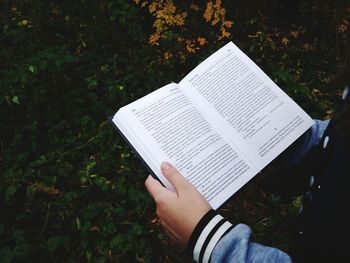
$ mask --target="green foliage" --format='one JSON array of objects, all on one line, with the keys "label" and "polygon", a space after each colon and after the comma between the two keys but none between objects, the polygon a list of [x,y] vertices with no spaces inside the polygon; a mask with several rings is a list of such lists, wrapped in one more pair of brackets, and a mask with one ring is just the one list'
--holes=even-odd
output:
[{"label": "green foliage", "polygon": [[[147,46],[133,55],[135,43],[129,43],[143,37],[136,7],[120,0],[116,5],[110,5],[108,1],[97,3],[93,1],[64,1],[51,3],[30,1],[19,1],[11,4],[3,3],[6,13],[1,17],[2,33],[0,45],[2,66],[0,72],[1,85],[0,106],[2,110],[1,119],[1,184],[0,188],[1,204],[1,257],[4,262],[36,261],[49,260],[69,262],[87,261],[92,262],[107,262],[118,256],[133,262],[137,254],[140,258],[151,259],[151,249],[147,249],[149,236],[148,226],[141,223],[147,220],[142,214],[151,201],[142,187],[146,173],[106,119],[120,106],[147,92],[140,87],[142,73],[140,60],[145,60],[145,54],[151,52],[151,48]],[[115,22],[114,16],[120,8],[126,17]],[[118,52],[121,48],[136,59],[130,62],[130,57]],[[155,86],[156,80],[151,80],[150,88]]]},{"label": "green foliage", "polygon": [[[178,29],[192,36],[195,29],[206,37],[208,43],[194,55],[185,53],[177,42],[178,32],[169,30],[163,47],[149,46],[149,36],[152,32],[153,17],[148,12],[132,2],[124,0],[27,1],[0,1],[0,105],[0,257],[2,262],[150,262],[162,259],[184,260],[168,250],[159,251],[166,241],[155,224],[153,203],[146,191],[143,182],[148,174],[107,120],[120,107],[171,81],[176,81],[224,42],[219,42],[210,25],[199,28],[198,17],[191,17],[186,28]],[[225,7],[238,23],[232,38],[247,53],[287,92],[315,117],[324,115],[330,104],[322,94],[327,93],[325,78],[334,73],[334,49],[328,47],[334,42],[331,26],[324,29],[329,46],[321,45],[317,34],[305,22],[300,30],[302,36],[287,47],[280,43],[281,37],[275,24],[254,11],[247,12],[246,6],[225,3]],[[267,241],[272,228],[283,229],[279,224],[282,215],[274,215],[254,223],[259,241]],[[315,51],[300,51],[307,35],[309,43],[315,43]],[[272,198],[268,200],[272,207],[285,206],[280,200]],[[295,216],[298,200],[291,205],[288,214]],[[175,55],[166,60],[163,53],[170,50]],[[281,248],[286,246],[287,240],[276,239]],[[324,57],[326,48],[330,57]],[[316,88],[322,93],[313,93]],[[331,4],[326,6],[329,13]],[[251,17],[248,21],[244,16]]]}]

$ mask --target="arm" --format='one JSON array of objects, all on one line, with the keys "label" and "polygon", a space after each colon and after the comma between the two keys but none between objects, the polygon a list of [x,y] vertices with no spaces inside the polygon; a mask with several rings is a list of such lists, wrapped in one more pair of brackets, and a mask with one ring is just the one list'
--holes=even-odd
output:
[{"label": "arm", "polygon": [[211,209],[209,204],[193,185],[188,182],[174,167],[167,163],[163,163],[161,169],[164,175],[173,185],[177,192],[170,191],[165,188],[157,181],[150,176],[147,179],[145,183],[147,189],[155,200],[157,208],[157,214],[165,231],[170,237],[184,246],[197,262],[236,262],[291,262],[289,256],[283,252],[277,249],[263,246],[250,241],[251,231],[248,226],[241,224],[234,227],[221,216]]}]

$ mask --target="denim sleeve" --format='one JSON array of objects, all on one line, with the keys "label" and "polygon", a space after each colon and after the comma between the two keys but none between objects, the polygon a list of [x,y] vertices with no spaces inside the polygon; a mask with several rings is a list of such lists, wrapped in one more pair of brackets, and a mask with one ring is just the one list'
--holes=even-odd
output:
[{"label": "denim sleeve", "polygon": [[211,257],[210,262],[214,263],[217,262],[235,262],[239,263],[248,262],[292,262],[292,261],[288,254],[285,253],[278,249],[261,245],[250,241],[251,236],[252,232],[249,226],[242,224],[238,224],[218,242],[213,251]]},{"label": "denim sleeve", "polygon": [[252,231],[247,225],[241,224],[234,226],[215,211],[215,210],[211,210],[201,219],[195,228],[190,238],[187,251],[193,258],[197,262],[201,263],[214,262],[291,262],[290,257],[285,253],[275,248],[264,246],[250,241]]},{"label": "denim sleeve", "polygon": [[285,170],[290,168],[298,164],[308,152],[318,145],[322,137],[324,132],[328,125],[330,120],[322,120],[314,119],[314,123],[310,129],[306,132],[294,143],[282,154],[279,163],[281,170]]}]

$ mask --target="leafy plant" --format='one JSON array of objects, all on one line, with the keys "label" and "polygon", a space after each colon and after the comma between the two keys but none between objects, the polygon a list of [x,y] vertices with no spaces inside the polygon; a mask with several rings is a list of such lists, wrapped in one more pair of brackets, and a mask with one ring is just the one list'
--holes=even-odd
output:
[{"label": "leafy plant", "polygon": [[[0,254],[1,262],[137,262],[172,261],[191,262],[164,235],[155,216],[153,202],[143,187],[147,172],[109,122],[108,118],[120,107],[171,81],[176,81],[230,38],[265,70],[282,88],[315,117],[326,116],[337,92],[328,88],[326,79],[335,72],[336,52],[334,33],[344,34],[346,22],[337,23],[338,27],[332,26],[333,9],[344,2],[339,0],[321,4],[317,1],[300,1],[300,26],[289,28],[281,27],[279,22],[273,20],[268,5],[260,2],[260,8],[250,8],[257,1],[233,2],[216,0],[190,3],[182,1],[141,1],[109,0],[47,1],[20,0],[16,1],[0,1],[0,109]],[[286,231],[288,224],[281,223],[285,218],[294,218],[299,202],[297,198],[290,204],[270,195],[269,191],[258,184],[252,191],[245,189],[247,196],[235,196],[236,207],[229,206],[227,216],[234,220],[246,222],[255,227],[257,241],[287,248],[289,238],[278,238],[279,234]],[[272,212],[280,209],[283,213]]]}]

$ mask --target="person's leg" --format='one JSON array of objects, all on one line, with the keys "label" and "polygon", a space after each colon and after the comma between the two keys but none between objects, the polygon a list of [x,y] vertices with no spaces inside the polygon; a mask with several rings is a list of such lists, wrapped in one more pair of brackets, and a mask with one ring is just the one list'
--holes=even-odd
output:
[{"label": "person's leg", "polygon": [[279,166],[279,171],[281,168],[282,171],[290,168],[298,164],[308,152],[316,146],[317,146],[321,139],[323,134],[329,123],[329,120],[320,120],[314,119],[315,122],[310,129],[306,132],[282,154],[278,164]]},{"label": "person's leg", "polygon": [[316,120],[312,127],[287,149],[274,161],[274,167],[273,172],[270,176],[268,182],[268,186],[273,193],[286,200],[305,191],[309,185],[310,175],[305,171],[304,166],[307,162],[307,154],[313,150],[317,146],[321,139],[325,130],[328,126],[329,120],[324,121]]}]

